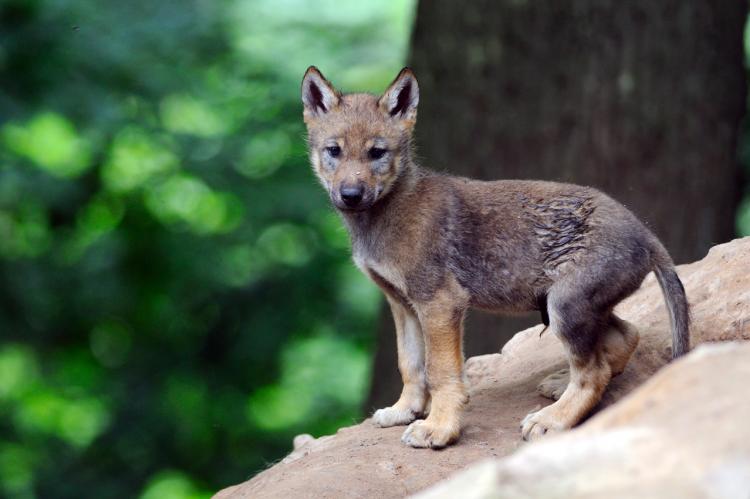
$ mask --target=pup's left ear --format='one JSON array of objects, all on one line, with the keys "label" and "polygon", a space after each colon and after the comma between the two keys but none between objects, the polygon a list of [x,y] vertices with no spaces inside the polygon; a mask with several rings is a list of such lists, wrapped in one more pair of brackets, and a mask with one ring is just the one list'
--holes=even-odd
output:
[{"label": "pup's left ear", "polygon": [[410,68],[404,67],[396,78],[380,98],[378,102],[379,107],[390,116],[411,121],[416,121],[417,106],[419,101],[419,90],[416,78]]}]

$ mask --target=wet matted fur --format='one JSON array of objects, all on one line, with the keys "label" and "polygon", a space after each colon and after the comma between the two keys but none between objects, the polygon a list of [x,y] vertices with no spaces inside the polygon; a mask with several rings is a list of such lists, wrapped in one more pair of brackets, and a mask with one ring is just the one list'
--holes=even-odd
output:
[{"label": "wet matted fur", "polygon": [[462,412],[468,400],[463,379],[463,317],[469,307],[504,313],[540,310],[544,323],[563,342],[569,358],[569,369],[544,380],[539,390],[557,402],[527,416],[520,426],[524,440],[572,427],[599,401],[611,377],[622,372],[639,340],[636,328],[613,314],[613,307],[637,289],[649,271],[655,271],[670,312],[674,357],[684,354],[689,348],[689,317],[686,296],[671,259],[659,240],[625,207],[593,188],[552,182],[516,180],[480,181],[432,172],[415,164],[412,152],[412,134],[416,121],[419,92],[416,78],[408,68],[403,69],[381,97],[363,93],[343,94],[334,88],[315,67],[308,68],[301,86],[311,165],[343,219],[351,237],[354,263],[385,292],[396,324],[399,365],[404,384],[401,397],[393,406],[376,411],[372,419],[381,427],[409,424],[401,440],[414,447],[444,447],[459,438]]}]

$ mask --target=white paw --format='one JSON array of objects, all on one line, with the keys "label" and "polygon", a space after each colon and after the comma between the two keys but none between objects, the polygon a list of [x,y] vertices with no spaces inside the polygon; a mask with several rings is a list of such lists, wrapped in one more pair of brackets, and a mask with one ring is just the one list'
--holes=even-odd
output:
[{"label": "white paw", "polygon": [[548,406],[540,410],[529,414],[522,420],[521,426],[522,440],[531,441],[537,440],[547,434],[561,431],[567,428],[553,416],[553,411],[548,409],[553,406]]},{"label": "white paw", "polygon": [[416,415],[414,411],[408,409],[404,410],[393,407],[388,407],[375,411],[372,418],[375,424],[383,428],[408,424],[416,419]]},{"label": "white paw", "polygon": [[403,443],[412,447],[419,448],[442,448],[456,441],[460,433],[458,425],[453,425],[439,426],[432,423],[427,420],[418,420],[409,425],[403,434],[401,439]]}]

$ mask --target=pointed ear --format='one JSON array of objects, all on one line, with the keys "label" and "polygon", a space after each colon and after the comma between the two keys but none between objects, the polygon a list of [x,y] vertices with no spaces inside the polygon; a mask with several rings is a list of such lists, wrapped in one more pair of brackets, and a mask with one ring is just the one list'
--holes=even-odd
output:
[{"label": "pointed ear", "polygon": [[390,116],[402,119],[416,120],[416,113],[419,100],[419,90],[416,78],[410,68],[404,67],[381,97],[378,102],[379,107]]},{"label": "pointed ear", "polygon": [[316,116],[324,114],[328,112],[334,107],[338,105],[340,98],[340,94],[330,83],[315,66],[310,66],[305,73],[302,83],[302,99],[304,106],[304,114],[307,116]]}]

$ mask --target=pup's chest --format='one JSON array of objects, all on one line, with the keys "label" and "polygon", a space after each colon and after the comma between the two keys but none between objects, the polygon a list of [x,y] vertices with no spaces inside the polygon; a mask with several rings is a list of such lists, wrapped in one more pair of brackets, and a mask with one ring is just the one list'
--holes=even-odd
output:
[{"label": "pup's chest", "polygon": [[395,265],[387,261],[378,260],[354,253],[353,257],[354,261],[358,268],[382,289],[388,296],[406,306],[410,306],[409,300],[407,296],[407,288],[403,272]]}]

